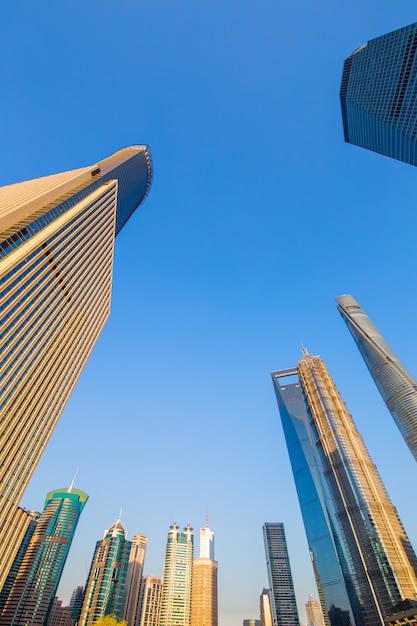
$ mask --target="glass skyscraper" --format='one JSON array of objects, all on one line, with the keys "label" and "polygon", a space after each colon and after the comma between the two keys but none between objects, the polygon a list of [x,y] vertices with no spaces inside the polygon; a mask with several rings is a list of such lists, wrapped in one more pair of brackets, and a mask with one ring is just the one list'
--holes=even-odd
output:
[{"label": "glass skyscraper", "polygon": [[392,607],[404,598],[415,598],[417,593],[417,559],[395,509],[387,494],[373,462],[333,381],[320,357],[309,355],[305,350],[297,367],[275,372],[272,375],[312,559],[324,615],[332,625],[354,623],[358,626],[383,626],[385,616],[390,614]]},{"label": "glass skyscraper", "polygon": [[20,561],[19,566],[6,600],[3,604],[0,619],[0,626],[36,626],[47,623],[48,618],[80,515],[88,498],[87,494],[77,489],[69,488],[52,491],[47,494],[44,509],[38,520]]},{"label": "glass skyscraper", "polygon": [[119,518],[109,529],[105,531],[103,539],[97,542],[90,568],[85,589],[84,599],[79,622],[80,626],[92,626],[98,619],[110,614],[120,620],[121,618],[131,544],[127,539],[128,534]]},{"label": "glass skyscraper", "polygon": [[263,527],[263,532],[267,566],[269,584],[270,604],[273,626],[300,626],[293,583],[284,527],[283,523],[265,523]]},{"label": "glass skyscraper", "polygon": [[350,295],[343,295],[336,298],[338,309],[348,328],[363,358],[382,397],[415,459],[417,460],[417,382],[407,370],[355,299]]},{"label": "glass skyscraper", "polygon": [[2,329],[1,346],[3,366],[0,388],[0,411],[2,418],[0,441],[0,589],[29,523],[27,513],[18,507],[19,501],[110,312],[114,238],[144,198],[150,186],[152,174],[150,154],[147,146],[133,146],[119,151],[94,165],[0,188],[0,324]]},{"label": "glass skyscraper", "polygon": [[189,626],[191,621],[191,602],[193,567],[193,543],[194,539],[192,529],[189,524],[180,533],[180,528],[175,522],[170,527],[167,540],[162,580],[162,588],[160,612],[160,626]]},{"label": "glass skyscraper", "polygon": [[413,165],[417,165],[417,22],[398,30],[371,40],[358,48],[347,58],[344,64],[340,95],[345,141]]}]

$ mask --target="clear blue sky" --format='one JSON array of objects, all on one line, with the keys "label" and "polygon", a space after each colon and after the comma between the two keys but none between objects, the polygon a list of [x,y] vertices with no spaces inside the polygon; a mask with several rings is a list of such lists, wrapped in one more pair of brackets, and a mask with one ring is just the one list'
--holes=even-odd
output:
[{"label": "clear blue sky", "polygon": [[67,602],[73,586],[84,584],[95,543],[123,509],[123,521],[130,534],[141,531],[150,537],[144,572],[161,575],[166,535],[171,522],[203,526],[207,500],[219,564],[220,626],[240,626],[242,619],[259,616],[259,596],[267,580],[261,528],[265,520],[285,523],[301,620],[309,593],[316,594],[299,508],[270,377],[271,370],[294,366],[300,356],[300,342],[325,360],[350,409],[416,548],[417,544],[415,489],[417,468],[379,396],[335,307],[334,296],[352,292],[411,371],[417,375],[415,253],[417,169],[343,143],[338,94],[344,58],[365,41],[417,20],[416,0],[375,0],[278,2],[270,0],[192,0],[35,2],[4,0],[0,10],[1,88],[1,185],[87,165],[128,144],[149,143],[154,163],[154,182],[149,197],[119,236],[116,244],[112,314],[21,503],[28,508],[42,508],[47,491],[69,484],[79,464],[76,486],[89,494],[58,595]]}]

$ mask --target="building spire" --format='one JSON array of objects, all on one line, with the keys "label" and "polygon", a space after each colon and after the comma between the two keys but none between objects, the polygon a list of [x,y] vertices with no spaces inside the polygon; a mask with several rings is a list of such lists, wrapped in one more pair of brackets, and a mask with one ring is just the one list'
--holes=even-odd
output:
[{"label": "building spire", "polygon": [[77,476],[79,470],[79,466],[77,466],[73,479],[68,489],[68,493],[71,493],[72,490],[74,485],[75,480]]},{"label": "building spire", "polygon": [[209,523],[208,506],[208,501],[206,504],[206,514],[205,527],[208,528],[209,528]]}]

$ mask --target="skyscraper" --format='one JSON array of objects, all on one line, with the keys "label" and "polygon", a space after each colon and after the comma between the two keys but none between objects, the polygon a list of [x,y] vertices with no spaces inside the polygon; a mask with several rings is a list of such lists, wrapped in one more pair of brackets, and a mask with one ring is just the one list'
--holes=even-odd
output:
[{"label": "skyscraper", "polygon": [[417,70],[416,56],[417,48],[417,22],[398,30],[371,40],[358,48],[345,60],[340,93],[345,141],[413,165],[417,165],[417,100],[416,96]]},{"label": "skyscraper", "polygon": [[122,610],[122,618],[127,622],[127,626],[136,626],[138,617],[139,607],[139,598],[147,541],[147,536],[140,534],[135,534],[132,538],[127,575]]},{"label": "skyscraper", "polygon": [[415,459],[417,460],[417,382],[407,370],[355,299],[350,295],[343,295],[336,298],[338,309],[344,320],[360,352],[381,395]]},{"label": "skyscraper", "polygon": [[192,529],[189,524],[180,533],[180,527],[174,522],[169,531],[167,540],[162,581],[162,589],[160,619],[160,626],[189,626],[191,619],[191,602],[193,567],[193,536]]},{"label": "skyscraper", "polygon": [[73,620],[77,625],[81,612],[84,596],[84,586],[77,586],[73,591],[71,597],[70,603],[69,605],[71,609],[71,616]]},{"label": "skyscraper", "polygon": [[284,528],[283,523],[265,523],[263,527],[263,532],[267,566],[270,592],[270,599],[272,619],[273,626],[299,626],[299,620],[288,552]]},{"label": "skyscraper", "polygon": [[260,599],[260,618],[261,626],[272,626],[272,619],[270,597],[269,590],[264,588],[261,594]]},{"label": "skyscraper", "polygon": [[[332,602],[331,576],[334,572],[338,595],[343,600],[348,594],[351,607],[350,619],[355,619],[357,625],[382,626],[393,605],[403,598],[415,598],[417,591],[417,562],[412,547],[366,448],[336,387],[320,357],[310,355],[305,351],[296,368],[279,371],[272,374],[308,540],[313,556],[319,591],[324,599],[323,612],[337,623],[347,624],[346,604]],[[295,375],[298,379],[287,384],[280,379]],[[330,547],[331,560],[327,566],[327,552]]]},{"label": "skyscraper", "polygon": [[138,620],[136,626],[159,626],[160,609],[162,585],[161,580],[157,577],[152,575],[148,575],[143,578],[140,591]]},{"label": "skyscraper", "polygon": [[193,567],[192,594],[191,626],[218,626],[218,563],[214,559],[214,534],[209,527],[207,513],[205,527],[200,529],[200,558],[194,560]]},{"label": "skyscraper", "polygon": [[0,616],[0,625],[5,626],[36,626],[47,622],[63,569],[71,544],[80,515],[88,498],[84,492],[71,488],[54,490],[46,495],[45,509],[40,516],[25,552]]},{"label": "skyscraper", "polygon": [[79,622],[80,626],[90,626],[101,617],[108,615],[114,615],[117,619],[121,619],[123,595],[124,595],[131,544],[127,539],[128,534],[119,518],[109,529],[105,531],[103,539],[97,542],[87,580],[82,608]]},{"label": "skyscraper", "polygon": [[150,185],[152,172],[149,150],[145,145],[123,149],[94,165],[0,188],[0,315],[3,369],[0,385],[0,410],[2,417],[0,451],[0,589],[29,523],[29,519],[18,503],[106,320],[110,310],[114,238],[146,195]]}]

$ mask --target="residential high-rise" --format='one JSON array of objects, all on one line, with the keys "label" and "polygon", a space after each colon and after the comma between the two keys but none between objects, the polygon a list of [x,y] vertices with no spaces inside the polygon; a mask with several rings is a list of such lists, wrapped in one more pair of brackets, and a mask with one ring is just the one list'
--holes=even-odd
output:
[{"label": "residential high-rise", "polygon": [[[417,591],[417,561],[409,540],[365,446],[342,399],[321,358],[304,352],[296,368],[279,371],[272,374],[303,517],[316,575],[325,618],[327,614],[333,626],[355,620],[358,626],[382,626],[392,607],[403,598],[415,598]],[[331,574],[336,580],[337,594],[332,596]],[[297,376],[296,382],[284,380],[290,376]],[[346,610],[346,595],[350,600],[350,610]]]},{"label": "residential high-rise", "polygon": [[417,100],[416,96],[417,66],[416,58],[417,48],[417,22],[398,30],[371,40],[354,51],[345,61],[340,93],[345,141],[413,165],[417,165]]},{"label": "residential high-rise", "polygon": [[122,611],[122,604],[125,587],[131,544],[127,539],[128,534],[119,518],[109,529],[105,531],[103,539],[97,542],[86,584],[83,604],[79,622],[79,626],[90,626],[100,618],[110,614],[120,620]]},{"label": "residential high-rise", "polygon": [[159,626],[160,609],[162,586],[160,578],[152,575],[143,576],[142,584],[140,590],[138,619],[137,626]]},{"label": "residential high-rise", "polygon": [[244,619],[242,623],[243,625],[244,626],[261,626],[261,623],[259,619],[250,618],[248,619]]},{"label": "residential high-rise", "polygon": [[160,626],[189,626],[191,619],[191,602],[193,567],[193,532],[189,524],[180,533],[180,527],[174,522],[169,531],[167,540],[162,581],[162,590],[160,616]]},{"label": "residential high-rise", "polygon": [[54,490],[47,494],[44,509],[37,523],[26,549],[2,610],[0,618],[0,626],[37,626],[47,622],[60,579],[80,515],[88,498],[87,493],[71,488]]},{"label": "residential high-rise", "polygon": [[71,609],[71,616],[75,624],[78,624],[81,612],[84,596],[84,586],[77,586],[73,591],[71,597],[70,603],[69,605]]},{"label": "residential high-rise", "polygon": [[269,590],[264,588],[261,594],[260,599],[260,618],[261,626],[272,626],[272,619],[270,597]]},{"label": "residential high-rise", "polygon": [[415,459],[417,460],[417,382],[407,370],[355,299],[350,295],[343,295],[336,298],[338,309],[344,320],[360,352],[382,397]]},{"label": "residential high-rise", "polygon": [[194,560],[193,567],[192,594],[191,626],[218,626],[218,563],[214,559],[214,534],[209,527],[207,513],[205,527],[200,529],[200,558]]},{"label": "residential high-rise", "polygon": [[3,367],[0,385],[0,412],[3,418],[0,445],[0,589],[3,584],[30,520],[18,503],[106,320],[110,311],[114,238],[146,195],[150,185],[152,172],[149,150],[145,145],[126,148],[91,166],[15,184],[0,188],[0,322],[2,330],[2,351]]},{"label": "residential high-rise", "polygon": [[323,615],[320,603],[315,600],[311,594],[308,600],[305,605],[307,618],[308,626],[325,626]]},{"label": "residential high-rise", "polygon": [[139,607],[139,599],[143,568],[147,543],[147,536],[140,534],[135,534],[132,538],[127,575],[122,610],[122,619],[126,621],[128,626],[137,626]]},{"label": "residential high-rise", "polygon": [[62,601],[57,597],[55,597],[52,604],[51,610],[49,616],[48,621],[43,623],[44,626],[74,626],[75,622],[71,615],[71,606],[62,606]]},{"label": "residential high-rise", "polygon": [[299,626],[299,620],[294,589],[290,564],[284,528],[283,523],[265,523],[263,527],[263,532],[267,566],[270,592],[270,601],[273,626]]}]

